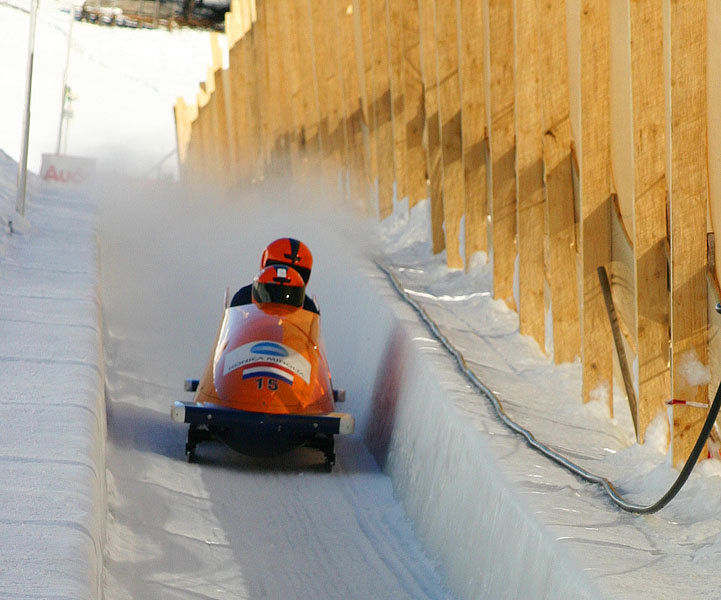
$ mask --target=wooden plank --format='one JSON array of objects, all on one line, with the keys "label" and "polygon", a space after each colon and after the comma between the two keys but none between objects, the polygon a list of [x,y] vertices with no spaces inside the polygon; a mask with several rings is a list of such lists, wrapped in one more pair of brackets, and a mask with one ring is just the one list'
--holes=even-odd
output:
[{"label": "wooden plank", "polygon": [[[709,199],[711,230],[716,233],[714,278],[716,282],[720,281],[719,275],[721,271],[721,112],[716,107],[721,106],[721,3],[708,3],[707,43],[708,47],[707,80],[708,104],[708,159],[709,181]],[[709,389],[710,394],[715,393],[715,388],[712,384]]]},{"label": "wooden plank", "polygon": [[445,247],[445,238],[443,228],[443,178],[441,148],[440,127],[438,109],[438,87],[436,52],[436,41],[434,27],[434,0],[418,0],[422,74],[424,91],[425,113],[424,137],[426,145],[426,170],[429,186],[432,244],[432,250],[434,254],[440,253]]},{"label": "wooden plank", "polygon": [[216,32],[211,32],[210,38],[211,54],[211,66],[214,71],[222,68],[223,64],[222,55],[222,50],[220,47],[219,38],[219,34]]},{"label": "wooden plank", "polygon": [[569,90],[568,53],[566,36],[557,33],[566,31],[566,8],[564,4],[555,0],[538,0],[539,13],[545,16],[539,22],[539,49],[540,53],[543,147],[547,240],[547,267],[552,309],[553,355],[556,363],[573,362],[580,352],[579,294],[576,262],[577,248],[575,228],[574,194],[571,155],[571,127],[569,117]]},{"label": "wooden plank", "polygon": [[402,6],[403,41],[404,118],[405,122],[405,190],[409,200],[409,208],[428,196],[426,169],[426,152],[423,146],[423,133],[425,122],[425,108],[421,64],[418,0],[401,0]]},{"label": "wooden plank", "polygon": [[406,197],[405,175],[406,163],[405,102],[404,64],[403,27],[403,18],[404,0],[386,0],[386,6],[388,27],[391,103],[391,111],[394,151],[394,176],[397,198],[402,199]]},{"label": "wooden plank", "polygon": [[375,112],[373,106],[374,93],[373,66],[373,42],[371,20],[371,0],[353,0],[354,30],[358,74],[361,90],[361,102],[363,118],[365,154],[368,183],[374,187],[377,176],[377,163],[376,142],[377,130],[375,126]]},{"label": "wooden plank", "polygon": [[542,115],[539,78],[538,41],[539,33],[536,0],[514,0],[515,42],[515,68],[514,75],[515,91],[514,106],[516,137],[517,214],[519,266],[519,310],[520,332],[535,339],[541,349],[545,348],[544,250],[545,212],[543,178],[543,150]]},{"label": "wooden plank", "polygon": [[458,67],[458,17],[456,4],[447,0],[435,0],[435,25],[437,49],[439,114],[441,126],[441,151],[443,166],[443,201],[447,264],[449,268],[458,269],[464,268],[464,259],[461,255],[461,244],[460,240],[461,222],[464,215],[464,186],[463,155],[461,125],[461,105],[460,82]]},{"label": "wooden plank", "polygon": [[181,180],[183,179],[183,172],[186,163],[188,152],[188,148],[190,141],[192,125],[188,117],[188,109],[183,97],[178,97],[174,106],[174,117],[176,128],[176,143]]},{"label": "wooden plank", "polygon": [[359,212],[364,214],[368,213],[369,191],[366,178],[365,151],[363,129],[363,115],[361,103],[361,82],[357,68],[358,60],[356,53],[353,7],[345,0],[336,0],[336,6],[338,41],[341,54],[340,61],[340,70],[344,101],[343,112],[346,124],[348,160],[349,195],[351,203]]},{"label": "wooden plank", "polygon": [[489,128],[492,189],[491,212],[493,251],[493,276],[494,298],[504,300],[508,307],[515,310],[516,306],[513,291],[513,285],[516,256],[516,194],[515,171],[513,57],[513,7],[507,0],[489,0],[487,13],[489,37],[490,69]]},{"label": "wooden plank", "polygon": [[[707,396],[706,385],[698,385],[689,375],[689,365],[707,362],[707,306],[705,274],[707,261],[706,234],[707,171],[706,158],[706,51],[706,2],[702,0],[688,0],[683,2],[672,2],[668,8],[668,46],[670,53],[670,99],[672,131],[670,160],[671,286],[672,389],[674,398],[705,403]],[[673,464],[677,465],[685,460],[697,438],[706,414],[706,409],[675,405],[673,415]]]},{"label": "wooden plank", "polygon": [[214,103],[216,124],[215,127],[215,134],[217,153],[217,160],[216,167],[218,175],[217,184],[227,189],[229,188],[230,161],[231,151],[227,111],[229,107],[225,84],[226,80],[223,69],[221,68],[213,71],[214,86],[213,103]]},{"label": "wooden plank", "polygon": [[611,233],[610,220],[611,212],[609,108],[610,28],[610,12],[607,0],[582,0],[580,20],[581,80],[581,139],[580,152],[581,216],[580,229],[582,272],[582,357],[584,402],[594,399],[606,399],[611,416],[613,409],[611,398],[613,382],[613,341],[597,274],[597,266],[609,267],[611,255]]},{"label": "wooden plank", "polygon": [[284,152],[282,135],[284,119],[283,102],[283,67],[280,54],[277,17],[278,5],[278,0],[270,1],[266,0],[260,4],[262,18],[262,22],[259,22],[260,28],[264,33],[266,43],[264,47],[266,52],[265,71],[267,82],[267,93],[263,103],[267,116],[265,123],[265,130],[267,149],[267,168],[269,172],[278,173],[285,172],[283,156]]},{"label": "wooden plank", "polygon": [[[709,395],[708,402],[712,402],[716,390],[721,382],[721,315],[715,311],[716,303],[721,302],[721,292],[713,270],[709,270],[706,277],[707,285],[707,311],[709,324],[708,331],[708,361],[710,372],[710,384],[708,388]],[[711,38],[709,35],[709,43]]]},{"label": "wooden plank", "polygon": [[320,111],[318,100],[315,59],[315,53],[313,48],[310,0],[295,0],[295,44],[293,48],[293,65],[298,69],[299,83],[298,112],[299,116],[298,129],[299,146],[303,157],[303,166],[301,178],[319,174],[322,154],[319,131]]},{"label": "wooden plank", "polygon": [[223,172],[222,168],[223,154],[219,132],[220,130],[220,119],[219,115],[220,107],[217,101],[218,97],[216,93],[215,82],[215,72],[212,66],[208,66],[206,80],[204,83],[206,95],[204,109],[205,117],[204,133],[206,148],[206,159],[204,172],[207,179],[207,183],[218,181]]},{"label": "wooden plank", "polygon": [[[633,243],[622,218],[616,197],[614,196],[611,219],[611,267],[608,272],[612,288],[615,307],[618,314],[621,327],[632,354],[637,355],[637,338],[636,297],[634,280],[635,276],[635,255]],[[668,294],[666,289],[665,296],[667,300]]]},{"label": "wooden plank", "polygon": [[635,286],[636,338],[638,361],[638,411],[639,441],[643,443],[646,427],[657,415],[665,413],[665,404],[670,392],[669,350],[669,305],[667,272],[668,266],[664,250],[666,243],[667,186],[665,174],[665,126],[663,51],[663,5],[652,0],[639,0],[630,4],[632,93],[633,112],[634,184],[633,230],[635,255]]},{"label": "wooden plank", "polygon": [[256,77],[255,82],[257,98],[258,140],[259,159],[255,169],[255,179],[263,179],[270,156],[270,122],[271,112],[269,108],[269,94],[268,65],[267,61],[268,53],[266,7],[266,2],[260,2],[256,7],[257,13],[253,28],[254,56],[254,63],[252,67],[255,71]]},{"label": "wooden plank", "polygon": [[297,61],[296,46],[296,0],[279,0],[276,15],[279,41],[283,88],[282,94],[281,109],[284,113],[283,134],[289,155],[290,168],[294,177],[300,177],[302,170],[300,151],[300,143],[298,134],[302,105],[300,101],[301,71],[305,68],[305,64],[301,64]]},{"label": "wooden plank", "polygon": [[468,269],[473,254],[480,251],[488,252],[488,233],[487,229],[488,199],[486,163],[486,153],[487,141],[486,129],[485,84],[483,74],[485,70],[482,0],[457,0],[457,9],[459,13],[459,65],[461,96],[461,117],[464,181],[465,248],[465,264]]},{"label": "wooden plank", "polygon": [[320,109],[320,120],[319,129],[322,154],[322,168],[324,191],[330,197],[334,197],[337,192],[338,170],[341,163],[342,149],[339,145],[338,129],[340,122],[340,88],[337,71],[337,52],[334,29],[333,0],[312,0],[311,6],[312,29],[318,91],[318,105]]},{"label": "wooden plank", "polygon": [[229,51],[229,95],[232,118],[231,130],[234,142],[233,169],[235,173],[234,180],[236,184],[251,180],[251,161],[249,149],[250,140],[249,135],[249,95],[250,91],[247,84],[245,64],[245,53],[248,47],[248,38],[244,37],[238,40]]},{"label": "wooden plank", "polygon": [[393,207],[394,157],[390,80],[389,47],[388,28],[386,17],[385,0],[370,0],[371,18],[373,34],[373,68],[374,96],[373,105],[375,113],[376,144],[378,179],[378,202],[379,218],[384,219],[392,213]]},{"label": "wooden plank", "polygon": [[261,109],[263,93],[261,81],[262,75],[258,60],[262,55],[259,40],[260,35],[257,28],[253,27],[246,35],[249,41],[244,53],[246,61],[244,65],[249,93],[249,145],[252,180],[257,180],[263,178],[263,133]]}]

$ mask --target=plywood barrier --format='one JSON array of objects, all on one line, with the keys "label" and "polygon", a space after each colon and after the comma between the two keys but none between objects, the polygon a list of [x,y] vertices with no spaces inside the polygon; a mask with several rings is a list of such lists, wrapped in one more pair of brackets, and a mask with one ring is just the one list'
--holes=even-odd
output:
[{"label": "plywood barrier", "polygon": [[461,101],[457,37],[458,23],[457,5],[447,0],[435,0],[435,32],[437,49],[439,116],[443,173],[443,219],[445,228],[446,264],[451,268],[460,269],[464,268],[464,259],[461,254],[460,230],[464,212],[464,182],[461,119]]},{"label": "plywood barrier", "polygon": [[361,91],[361,104],[363,115],[365,155],[367,168],[366,175],[371,188],[374,188],[378,173],[377,149],[376,139],[378,130],[375,126],[375,112],[373,104],[374,97],[373,60],[373,41],[371,19],[370,0],[354,0],[352,6],[354,18],[354,33],[356,50],[358,74]]},{"label": "plywood barrier", "polygon": [[407,193],[405,187],[406,179],[405,175],[406,165],[405,101],[403,27],[403,16],[402,12],[404,8],[402,0],[386,0],[386,10],[388,27],[391,104],[393,145],[394,153],[393,159],[394,169],[394,179],[396,186],[396,195],[399,200],[405,198]]},{"label": "plywood barrier", "polygon": [[370,4],[373,47],[373,71],[374,93],[372,106],[375,114],[374,120],[378,179],[378,205],[379,217],[383,219],[391,214],[393,208],[394,160],[393,128],[392,121],[388,26],[386,8],[386,0],[370,0]]},{"label": "plywood barrier", "polygon": [[[706,19],[706,1],[690,0],[682,3],[671,2],[667,16],[667,47],[670,52],[671,85],[670,90],[670,111],[666,122],[673,123],[670,137],[670,171],[669,184],[671,191],[670,211],[671,283],[671,342],[672,346],[671,387],[674,398],[704,403],[707,399],[707,382],[701,382],[690,374],[695,364],[707,364],[707,331],[706,262],[707,256],[706,233],[707,205],[706,142]],[[673,460],[675,465],[685,460],[694,444],[705,418],[706,410],[685,405],[675,405],[673,415]]]},{"label": "plywood barrier", "polygon": [[487,218],[488,214],[486,161],[487,157],[487,130],[485,82],[484,36],[482,9],[482,0],[457,0],[460,21],[459,26],[459,70],[461,94],[461,120],[464,181],[465,263],[468,269],[472,255],[478,251],[488,252]]},{"label": "plywood barrier", "polygon": [[366,175],[366,160],[363,130],[363,115],[361,97],[361,81],[357,67],[358,61],[355,42],[353,8],[346,0],[335,0],[336,24],[340,54],[340,72],[343,94],[343,116],[345,124],[347,160],[348,182],[347,196],[353,206],[362,214],[367,214],[369,194]]},{"label": "plywood barrier", "polygon": [[400,0],[403,31],[403,77],[404,93],[403,114],[405,141],[405,176],[404,188],[409,200],[409,207],[412,208],[418,201],[427,198],[426,155],[423,143],[423,134],[425,123],[425,112],[424,91],[421,68],[421,62],[418,0]]},{"label": "plywood barrier", "polygon": [[505,0],[488,0],[487,28],[489,32],[490,78],[489,118],[492,191],[490,212],[492,229],[494,298],[504,300],[511,310],[516,308],[513,290],[514,273],[516,258],[516,200],[514,126],[513,48],[514,44],[513,5]]},{"label": "plywood barrier", "polygon": [[658,3],[646,0],[632,3],[630,7],[633,116],[634,176],[634,232],[636,331],[638,362],[638,413],[639,439],[643,441],[646,428],[657,415],[665,410],[665,401],[669,393],[669,304],[666,254],[667,232],[666,222],[668,190],[665,171],[665,153],[663,51],[663,10]]},{"label": "plywood barrier", "polygon": [[539,22],[540,75],[542,110],[543,155],[545,191],[545,219],[547,254],[547,276],[552,309],[551,326],[554,360],[559,363],[570,362],[580,355],[579,299],[577,269],[577,256],[578,248],[575,224],[575,215],[571,152],[570,96],[568,61],[563,59],[568,55],[568,40],[557,32],[567,30],[566,6],[554,0],[543,0],[539,8],[543,15]]},{"label": "plywood barrier", "polygon": [[445,238],[443,228],[443,178],[438,98],[438,85],[435,28],[435,0],[419,0],[419,22],[421,53],[422,75],[424,91],[425,113],[425,120],[423,137],[426,145],[426,171],[429,184],[429,192],[431,207],[431,219],[432,249],[435,254],[445,250]]},{"label": "plywood barrier", "polygon": [[519,268],[519,302],[520,332],[534,338],[541,348],[545,347],[544,249],[543,142],[541,132],[542,113],[539,78],[540,70],[537,49],[540,17],[536,9],[536,0],[514,0],[515,45],[528,50],[516,53],[514,77],[515,87],[514,105],[516,138],[517,213]]},{"label": "plywood barrier", "polygon": [[597,275],[597,267],[609,265],[611,254],[611,203],[609,114],[610,12],[606,0],[583,0],[581,4],[580,24],[581,96],[581,132],[577,140],[581,149],[579,158],[581,191],[580,227],[582,287],[581,319],[583,382],[583,401],[605,398],[612,416],[613,407],[610,397],[612,388],[613,348],[610,328]]},{"label": "plywood barrier", "polygon": [[[430,245],[453,268],[469,267],[473,254],[485,250],[492,261],[494,296],[519,312],[520,332],[531,336],[559,363],[582,359],[583,401],[598,398],[608,402],[614,381],[614,347],[595,268],[607,266],[626,351],[636,362],[638,441],[653,420],[664,417],[669,398],[704,403],[708,397],[707,382],[721,379],[719,317],[715,311],[721,257],[713,232],[721,217],[721,118],[715,109],[721,99],[721,5],[700,0],[611,2],[600,0],[324,0],[232,0],[226,18],[227,68],[218,36],[212,36],[213,64],[194,101],[178,100],[174,107],[181,178],[190,185],[242,186],[275,172],[290,173],[298,180],[321,177],[327,197],[383,219],[403,205],[392,203],[407,196],[409,208],[427,197],[431,223]],[[676,404],[672,426],[674,462],[685,459],[706,409]]]}]

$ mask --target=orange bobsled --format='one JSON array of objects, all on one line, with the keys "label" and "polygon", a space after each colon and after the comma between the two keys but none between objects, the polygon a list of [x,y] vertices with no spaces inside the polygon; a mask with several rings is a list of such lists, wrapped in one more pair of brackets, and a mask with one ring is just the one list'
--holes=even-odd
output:
[{"label": "orange bobsled", "polygon": [[172,408],[172,419],[190,424],[185,454],[192,462],[197,444],[207,440],[218,439],[240,453],[252,456],[274,456],[304,445],[324,452],[328,471],[335,462],[334,435],[351,433],[355,427],[352,415],[335,412],[335,402],[345,399],[342,390],[333,390],[330,373],[321,338],[318,313],[277,303],[260,304],[254,303],[226,308],[213,352],[201,380],[186,380],[186,390],[195,392],[194,403],[175,402]]}]

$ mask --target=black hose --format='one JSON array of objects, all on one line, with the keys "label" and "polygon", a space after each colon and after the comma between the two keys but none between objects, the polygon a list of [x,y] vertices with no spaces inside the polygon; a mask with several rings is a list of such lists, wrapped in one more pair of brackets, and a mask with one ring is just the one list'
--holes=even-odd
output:
[{"label": "black hose", "polygon": [[702,429],[696,442],[679,475],[667,492],[657,501],[650,505],[641,505],[630,502],[617,492],[612,483],[607,479],[588,471],[537,440],[532,433],[515,422],[506,414],[500,401],[495,395],[468,367],[464,357],[440,330],[437,325],[417,302],[411,298],[388,267],[376,261],[377,266],[385,273],[397,293],[417,312],[436,338],[450,353],[455,359],[461,370],[474,387],[489,399],[501,421],[514,432],[522,436],[530,446],[579,477],[588,482],[601,486],[612,502],[625,511],[633,513],[646,514],[657,512],[665,506],[676,496],[688,479],[703,449],[721,407],[721,383],[718,388]]}]

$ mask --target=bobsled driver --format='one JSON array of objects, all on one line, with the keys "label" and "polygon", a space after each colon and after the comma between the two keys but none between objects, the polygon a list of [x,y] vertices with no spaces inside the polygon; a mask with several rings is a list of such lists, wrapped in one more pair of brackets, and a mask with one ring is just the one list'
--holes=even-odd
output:
[{"label": "bobsled driver", "polygon": [[[311,274],[313,259],[310,251],[304,243],[293,238],[285,237],[271,242],[265,249],[262,254],[260,266],[262,274],[266,268],[272,266],[289,267],[299,275],[305,289]],[[255,281],[253,284],[242,287],[232,298],[230,306],[237,306],[250,304],[253,302]],[[302,304],[297,306],[315,313],[320,314],[316,301],[304,293]]]}]

